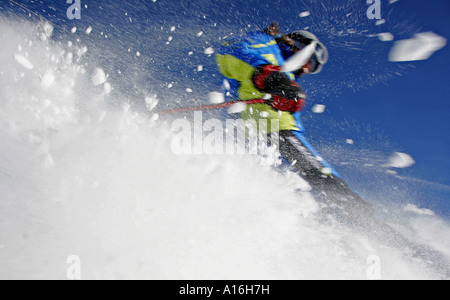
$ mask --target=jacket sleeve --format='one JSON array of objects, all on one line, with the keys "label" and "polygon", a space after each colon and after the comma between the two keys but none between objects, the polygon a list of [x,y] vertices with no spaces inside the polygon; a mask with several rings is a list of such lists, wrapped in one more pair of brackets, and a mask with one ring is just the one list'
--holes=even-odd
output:
[{"label": "jacket sleeve", "polygon": [[227,78],[238,81],[239,85],[237,92],[237,97],[242,100],[252,99],[256,98],[260,98],[264,96],[254,85],[252,79],[255,69],[253,66],[239,59],[232,55],[228,54],[216,54],[216,61],[219,67],[220,72]]}]

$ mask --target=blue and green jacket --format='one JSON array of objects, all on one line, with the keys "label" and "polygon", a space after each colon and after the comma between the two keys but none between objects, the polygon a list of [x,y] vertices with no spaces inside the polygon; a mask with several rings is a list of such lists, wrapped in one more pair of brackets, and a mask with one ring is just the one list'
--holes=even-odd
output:
[{"label": "blue and green jacket", "polygon": [[[251,32],[244,36],[225,42],[223,46],[216,55],[216,59],[220,72],[227,78],[230,83],[232,96],[237,99],[244,100],[263,98],[265,94],[258,90],[254,85],[252,79],[254,72],[259,66],[269,64],[280,66],[284,64],[285,59],[279,46],[273,37],[263,32]],[[252,104],[240,115],[244,120],[249,119],[253,119],[257,121],[261,119],[278,119],[279,123],[279,130],[303,130],[300,120],[300,113],[293,114],[289,112],[274,111],[271,106],[263,104]],[[292,72],[288,72],[285,74],[293,80],[297,80]],[[269,126],[272,123],[268,122]]]}]

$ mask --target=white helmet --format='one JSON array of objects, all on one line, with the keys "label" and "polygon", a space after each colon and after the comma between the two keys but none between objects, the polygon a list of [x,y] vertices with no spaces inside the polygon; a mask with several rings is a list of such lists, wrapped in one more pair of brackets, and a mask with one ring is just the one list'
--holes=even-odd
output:
[{"label": "white helmet", "polygon": [[317,46],[315,51],[310,60],[312,67],[309,73],[314,74],[318,73],[322,70],[323,66],[328,60],[328,51],[324,44],[320,42],[316,35],[310,32],[302,30],[298,30],[291,33],[287,34],[288,37],[294,41],[294,45],[291,47],[295,52],[302,49],[313,42],[313,41],[317,42]]}]

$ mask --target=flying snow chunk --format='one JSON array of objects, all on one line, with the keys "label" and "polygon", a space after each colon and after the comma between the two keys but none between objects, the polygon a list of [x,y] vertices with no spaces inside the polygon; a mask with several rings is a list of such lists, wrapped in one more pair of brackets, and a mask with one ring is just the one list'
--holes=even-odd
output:
[{"label": "flying snow chunk", "polygon": [[108,82],[105,82],[104,87],[104,94],[109,95],[111,93],[112,89],[111,83],[110,85]]},{"label": "flying snow chunk", "polygon": [[152,115],[151,120],[153,121],[157,121],[159,119],[159,115],[156,113]]},{"label": "flying snow chunk", "polygon": [[31,70],[34,68],[33,64],[26,58],[23,56],[19,54],[15,54],[14,57],[17,62],[25,68]]},{"label": "flying snow chunk", "polygon": [[392,41],[394,39],[394,35],[392,33],[386,32],[384,33],[380,33],[378,34],[378,38],[382,41]]},{"label": "flying snow chunk", "polygon": [[352,145],[354,144],[354,141],[351,139],[346,139],[346,143]]},{"label": "flying snow chunk", "polygon": [[92,76],[92,82],[95,86],[100,85],[106,82],[106,75],[104,71],[100,68],[96,68],[93,73]]},{"label": "flying snow chunk", "polygon": [[204,51],[205,54],[209,55],[214,54],[215,51],[214,50],[212,47],[208,47],[210,48],[206,48]]},{"label": "flying snow chunk", "polygon": [[325,105],[317,104],[313,106],[312,111],[315,113],[323,113],[325,110],[326,105],[325,107]]},{"label": "flying snow chunk", "polygon": [[433,216],[436,214],[431,210],[423,208],[420,208],[413,204],[408,204],[404,207],[404,211],[411,212],[420,215],[426,215]]},{"label": "flying snow chunk", "polygon": [[239,113],[245,111],[247,107],[246,103],[241,103],[239,102],[234,104],[228,109],[228,113],[232,114],[233,113]]},{"label": "flying snow chunk", "polygon": [[381,20],[377,20],[376,23],[377,26],[381,25],[386,23],[386,20],[384,19],[379,19]]},{"label": "flying snow chunk", "polygon": [[311,13],[309,11],[305,11],[299,14],[299,16],[303,18],[306,17],[310,16]]},{"label": "flying snow chunk", "polygon": [[223,93],[219,92],[210,92],[209,95],[209,99],[210,103],[217,104],[225,102],[225,98]]},{"label": "flying snow chunk", "polygon": [[386,170],[386,172],[387,174],[396,175],[398,174],[396,171],[392,170]]},{"label": "flying snow chunk", "polygon": [[444,38],[432,32],[425,32],[423,33],[415,34],[413,38],[397,41],[395,43],[389,54],[389,61],[396,62],[410,61],[425,60],[429,58],[437,51],[441,49],[446,46],[447,40]]},{"label": "flying snow chunk", "polygon": [[51,86],[54,83],[55,79],[54,75],[52,73],[48,72],[49,73],[44,74],[41,79],[41,83],[42,87],[47,88]]},{"label": "flying snow chunk", "polygon": [[405,153],[398,152],[394,152],[390,157],[388,163],[384,166],[388,167],[401,168],[406,168],[411,166],[416,163],[415,162],[413,158],[409,155]]},{"label": "flying snow chunk", "polygon": [[154,96],[150,97],[145,97],[145,101],[147,109],[150,111],[151,111],[157,106],[158,102],[157,98]]},{"label": "flying snow chunk", "polygon": [[39,36],[41,40],[45,41],[47,40],[52,36],[54,28],[49,22],[45,22],[43,25],[43,32],[39,34],[41,35]]},{"label": "flying snow chunk", "polygon": [[93,28],[90,26],[86,29],[85,33],[88,35],[91,33]]},{"label": "flying snow chunk", "polygon": [[227,81],[229,80],[224,79],[222,85],[223,88],[228,91],[229,90],[231,89],[231,86],[229,82]]}]

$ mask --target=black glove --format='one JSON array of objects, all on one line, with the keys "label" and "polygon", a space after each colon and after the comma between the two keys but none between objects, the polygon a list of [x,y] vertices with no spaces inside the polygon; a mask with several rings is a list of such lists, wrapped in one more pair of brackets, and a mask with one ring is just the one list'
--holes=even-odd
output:
[{"label": "black glove", "polygon": [[271,104],[275,109],[292,112],[299,111],[303,108],[306,96],[302,91],[300,87],[296,82],[291,80],[287,75],[282,72],[280,66],[268,65],[264,65],[256,69],[252,79],[255,86],[262,92],[272,94],[273,98]]}]

